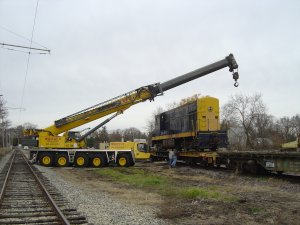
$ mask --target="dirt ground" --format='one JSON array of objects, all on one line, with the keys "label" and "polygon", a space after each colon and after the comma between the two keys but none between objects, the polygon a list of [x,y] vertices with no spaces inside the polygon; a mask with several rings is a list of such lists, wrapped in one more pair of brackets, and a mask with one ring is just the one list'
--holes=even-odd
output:
[{"label": "dirt ground", "polygon": [[228,200],[224,199],[204,198],[186,199],[170,197],[162,195],[150,189],[138,188],[125,183],[113,181],[96,173],[96,169],[90,168],[53,168],[64,178],[83,186],[91,191],[97,191],[106,192],[117,197],[126,204],[129,201],[140,206],[146,205],[157,208],[157,217],[165,219],[167,224],[245,224],[249,225],[260,224],[270,224],[287,225],[300,224],[300,178],[292,179],[283,177],[269,176],[236,175],[230,171],[226,171],[221,169],[214,169],[210,170],[197,167],[191,167],[183,165],[170,169],[165,162],[157,162],[153,163],[137,163],[134,168],[143,170],[173,179],[175,181],[174,185],[182,185],[217,190],[224,196],[229,196]]}]

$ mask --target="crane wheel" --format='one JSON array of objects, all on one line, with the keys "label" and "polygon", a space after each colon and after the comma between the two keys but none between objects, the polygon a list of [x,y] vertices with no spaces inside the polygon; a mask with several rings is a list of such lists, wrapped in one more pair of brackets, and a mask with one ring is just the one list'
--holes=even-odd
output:
[{"label": "crane wheel", "polygon": [[104,155],[102,154],[96,154],[92,156],[91,161],[91,166],[94,167],[103,167],[107,165],[107,161]]},{"label": "crane wheel", "polygon": [[47,167],[48,167],[52,166],[53,162],[53,155],[51,153],[45,152],[43,153],[41,153],[39,159],[39,160],[40,165]]},{"label": "crane wheel", "polygon": [[132,159],[130,165],[130,166],[134,166],[135,164],[135,163]]},{"label": "crane wheel", "polygon": [[76,154],[74,162],[74,166],[79,167],[86,167],[88,164],[88,158],[86,154],[82,153],[77,153],[79,154]]},{"label": "crane wheel", "polygon": [[132,165],[133,161],[130,156],[131,155],[125,154],[120,154],[122,155],[118,156],[117,161],[117,165],[120,167],[127,167]]},{"label": "crane wheel", "polygon": [[69,165],[69,159],[67,154],[58,154],[56,157],[55,164],[56,162],[56,166],[61,167],[65,167]]}]

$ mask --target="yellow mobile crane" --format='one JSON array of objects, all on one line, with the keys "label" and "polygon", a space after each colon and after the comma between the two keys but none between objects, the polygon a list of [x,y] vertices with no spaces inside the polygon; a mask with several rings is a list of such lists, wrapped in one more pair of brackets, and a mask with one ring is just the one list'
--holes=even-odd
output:
[{"label": "yellow mobile crane", "polygon": [[[126,150],[96,150],[86,149],[85,138],[99,128],[130,107],[138,103],[148,100],[152,101],[155,97],[163,94],[163,92],[190,81],[229,66],[229,71],[232,72],[235,82],[234,86],[238,86],[237,80],[239,77],[237,70],[238,66],[233,54],[230,55],[221,60],[183,75],[162,83],[157,83],[144,86],[134,90],[83,110],[55,121],[54,124],[43,129],[29,129],[24,131],[25,138],[23,144],[24,145],[37,148],[30,148],[30,154],[31,158],[35,158],[41,165],[48,166],[56,165],[57,166],[67,166],[71,163],[78,167],[83,167],[88,166],[99,167],[107,165],[111,162],[115,162],[120,166],[129,166],[134,165],[134,157],[130,149]],[[78,132],[69,130],[106,116],[112,114],[112,116],[101,123],[94,128],[82,135]]]}]

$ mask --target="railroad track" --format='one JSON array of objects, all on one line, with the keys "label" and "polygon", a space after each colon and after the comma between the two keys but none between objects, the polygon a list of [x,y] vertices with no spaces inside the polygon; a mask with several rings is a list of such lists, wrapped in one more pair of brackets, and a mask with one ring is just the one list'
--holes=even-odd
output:
[{"label": "railroad track", "polygon": [[86,218],[80,214],[75,208],[70,206],[69,202],[65,199],[37,169],[29,164],[27,159],[20,150],[15,150],[10,159],[0,174],[0,224],[8,224],[45,225],[57,225],[61,224],[65,225],[70,224],[87,224]]}]

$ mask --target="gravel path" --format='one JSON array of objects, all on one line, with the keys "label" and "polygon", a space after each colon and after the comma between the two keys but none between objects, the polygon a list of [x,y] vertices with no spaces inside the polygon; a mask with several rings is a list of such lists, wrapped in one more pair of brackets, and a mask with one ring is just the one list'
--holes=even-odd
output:
[{"label": "gravel path", "polygon": [[97,192],[83,186],[77,183],[64,179],[55,171],[53,169],[39,166],[35,166],[49,178],[52,183],[79,211],[85,215],[90,223],[94,224],[98,224],[111,225],[111,224],[122,225],[126,224],[131,225],[158,225],[169,224],[162,220],[155,217],[155,209],[147,206],[138,206],[131,203],[126,203],[118,199],[114,196],[110,194],[103,192]]}]

